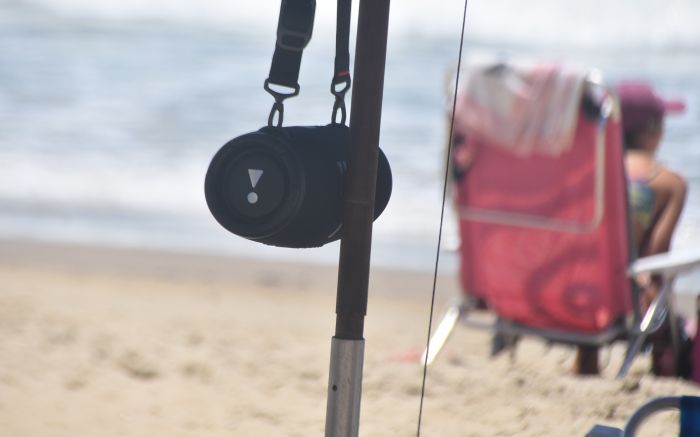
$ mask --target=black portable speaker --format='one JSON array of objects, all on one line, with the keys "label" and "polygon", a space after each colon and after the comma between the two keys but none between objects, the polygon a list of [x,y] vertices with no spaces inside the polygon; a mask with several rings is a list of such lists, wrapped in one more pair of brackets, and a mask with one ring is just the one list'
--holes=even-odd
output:
[{"label": "black portable speaker", "polygon": [[[264,127],[257,131],[234,138],[223,146],[212,159],[205,180],[205,192],[207,204],[214,217],[224,228],[239,236],[273,246],[297,248],[318,247],[341,238],[344,181],[346,172],[349,143],[349,128],[343,124],[332,123],[325,126]],[[379,150],[377,169],[366,169],[366,172],[377,171],[374,213],[375,220],[388,204],[392,186],[392,175],[386,156]]]}]

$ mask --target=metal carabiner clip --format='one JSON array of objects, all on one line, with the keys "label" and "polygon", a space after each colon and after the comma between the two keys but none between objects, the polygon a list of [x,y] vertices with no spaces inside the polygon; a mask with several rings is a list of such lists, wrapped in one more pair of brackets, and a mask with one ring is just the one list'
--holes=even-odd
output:
[{"label": "metal carabiner clip", "polygon": [[[351,82],[349,71],[345,71],[333,77],[330,89],[331,93],[335,96],[335,100],[332,112],[331,122],[336,123],[338,111],[340,111],[341,117],[339,124],[345,124],[346,120],[346,114],[345,95],[350,88]],[[342,85],[342,88],[338,89],[338,85]]]},{"label": "metal carabiner clip", "polygon": [[276,113],[278,116],[276,127],[281,127],[283,122],[284,108],[283,103],[286,98],[293,97],[299,94],[300,86],[296,84],[290,88],[294,89],[291,93],[284,93],[274,90],[270,85],[270,80],[266,79],[264,83],[264,88],[268,93],[272,95],[275,100],[268,118],[268,126],[273,128],[273,123]]}]

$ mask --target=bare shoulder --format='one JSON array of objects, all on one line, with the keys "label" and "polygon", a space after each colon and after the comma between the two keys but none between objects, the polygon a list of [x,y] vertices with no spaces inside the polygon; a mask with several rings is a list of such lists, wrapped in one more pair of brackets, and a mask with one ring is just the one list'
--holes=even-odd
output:
[{"label": "bare shoulder", "polygon": [[687,190],[687,181],[682,175],[673,170],[666,167],[661,167],[654,181],[662,190],[672,195],[677,196],[685,197]]}]

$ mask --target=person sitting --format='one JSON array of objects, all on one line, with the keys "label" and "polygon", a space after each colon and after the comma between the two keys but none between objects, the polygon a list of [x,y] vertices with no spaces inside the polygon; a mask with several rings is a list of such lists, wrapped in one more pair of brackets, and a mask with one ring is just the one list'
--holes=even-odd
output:
[{"label": "person sitting", "polygon": [[[671,241],[685,203],[687,184],[683,177],[657,160],[657,153],[663,137],[665,115],[684,111],[684,104],[679,101],[668,101],[661,98],[648,83],[641,81],[625,81],[618,84],[617,91],[621,108],[625,153],[625,168],[628,180],[628,198],[633,238],[638,258],[666,252],[670,249]],[[675,363],[672,348],[668,347],[668,327],[664,326],[650,337],[653,345],[652,360],[653,374],[670,376],[676,375],[679,363]],[[598,374],[597,347],[581,347],[578,353],[575,371],[580,374]],[[646,310],[659,292],[660,278],[647,276],[635,278],[642,291],[641,302],[642,313]]]},{"label": "person sitting", "polygon": [[670,112],[678,112],[683,110],[684,106],[681,102],[663,101],[646,82],[623,82],[618,85],[618,93],[621,105],[625,152],[625,164],[628,180],[628,190],[634,238],[639,257],[642,257],[669,251],[672,237],[685,203],[687,184],[683,177],[660,163],[656,158],[663,134],[665,115]]},{"label": "person sitting", "polygon": [[[684,105],[680,102],[664,101],[646,82],[624,82],[618,85],[618,94],[620,99],[624,132],[625,156],[625,165],[628,178],[628,189],[633,235],[638,255],[642,257],[667,252],[670,248],[672,238],[685,203],[688,184],[682,176],[660,163],[656,158],[663,134],[664,118],[667,113],[683,111]],[[656,375],[675,376],[678,365],[674,361],[672,349],[664,346],[667,329],[662,328],[650,338],[654,346],[652,354],[652,370]],[[652,277],[636,278],[642,290],[641,306],[643,310],[647,308],[659,292],[660,278]]]}]

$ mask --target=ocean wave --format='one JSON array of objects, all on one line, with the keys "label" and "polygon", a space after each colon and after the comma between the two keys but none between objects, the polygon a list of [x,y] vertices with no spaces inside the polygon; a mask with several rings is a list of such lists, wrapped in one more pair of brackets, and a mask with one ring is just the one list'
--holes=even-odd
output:
[{"label": "ocean wave", "polygon": [[[468,3],[466,36],[471,40],[494,44],[561,45],[607,49],[612,47],[663,50],[692,50],[700,47],[700,2],[693,0],[620,0],[613,2],[602,0],[572,3],[555,0],[534,0],[525,3],[515,0],[491,0]],[[56,24],[56,19],[69,21],[72,26],[123,25],[142,23],[213,29],[259,35],[274,34],[279,6],[278,1],[253,2],[238,0],[223,2],[216,0],[102,0],[98,2],[87,0],[0,0],[5,18],[1,21],[30,20],[43,16],[51,18],[45,22]],[[464,4],[461,0],[449,0],[438,3],[405,0],[391,4],[390,37],[400,40],[413,37],[455,37],[459,35]],[[325,38],[333,35],[335,24],[335,2],[318,2],[314,33]],[[357,0],[353,6],[356,17],[358,4]]]}]

